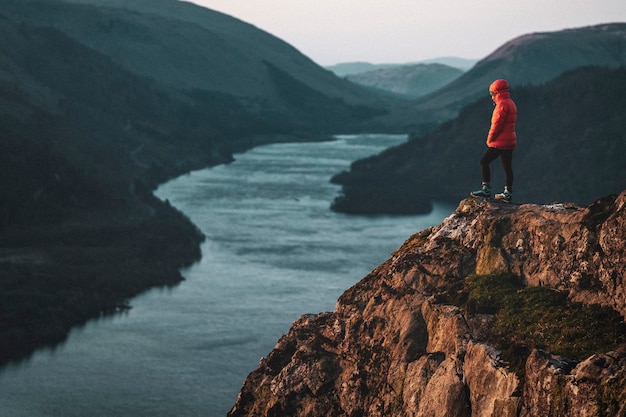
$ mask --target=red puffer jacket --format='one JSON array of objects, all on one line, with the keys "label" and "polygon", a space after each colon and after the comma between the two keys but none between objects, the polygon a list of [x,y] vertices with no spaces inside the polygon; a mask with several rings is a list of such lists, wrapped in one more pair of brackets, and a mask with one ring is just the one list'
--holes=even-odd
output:
[{"label": "red puffer jacket", "polygon": [[515,126],[517,118],[517,107],[511,98],[508,90],[509,86],[505,80],[495,80],[490,87],[490,91],[492,94],[492,98],[495,103],[495,108],[492,115],[490,131],[486,142],[488,147],[506,150],[513,150],[516,146],[516,139]]}]

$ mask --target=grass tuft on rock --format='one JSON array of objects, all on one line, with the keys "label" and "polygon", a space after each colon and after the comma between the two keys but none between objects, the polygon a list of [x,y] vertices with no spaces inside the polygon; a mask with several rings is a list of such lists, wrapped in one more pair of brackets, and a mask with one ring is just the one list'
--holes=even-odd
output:
[{"label": "grass tuft on rock", "polygon": [[559,291],[551,288],[525,286],[514,277],[506,275],[472,275],[465,280],[465,298],[463,307],[468,314],[479,313],[496,315],[489,342],[502,351],[502,356],[519,375],[524,373],[524,364],[528,353],[534,348],[540,349],[575,360],[582,360],[596,353],[604,353],[615,349],[626,342],[626,325],[622,316],[611,308],[574,302],[568,299],[568,291]]}]

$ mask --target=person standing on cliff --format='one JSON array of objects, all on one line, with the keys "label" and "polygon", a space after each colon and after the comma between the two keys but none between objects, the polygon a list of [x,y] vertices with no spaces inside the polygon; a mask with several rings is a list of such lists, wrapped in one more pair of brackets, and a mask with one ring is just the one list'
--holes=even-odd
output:
[{"label": "person standing on cliff", "polygon": [[505,173],[506,184],[503,192],[495,195],[496,199],[508,202],[512,200],[513,171],[512,166],[512,155],[517,143],[515,128],[517,117],[517,108],[509,93],[509,83],[503,79],[497,79],[490,85],[489,91],[495,106],[492,116],[491,125],[486,142],[488,148],[480,160],[482,179],[482,189],[470,192],[470,196],[491,198],[491,191],[490,182],[491,178],[490,163],[499,157]]}]

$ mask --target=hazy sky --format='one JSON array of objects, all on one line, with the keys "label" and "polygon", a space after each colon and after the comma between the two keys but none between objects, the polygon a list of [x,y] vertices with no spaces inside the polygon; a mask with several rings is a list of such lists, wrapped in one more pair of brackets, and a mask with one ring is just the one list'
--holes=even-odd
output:
[{"label": "hazy sky", "polygon": [[486,56],[508,40],[523,34],[541,31],[550,31],[610,22],[626,22],[626,0],[346,0],[188,0],[195,3],[227,14],[254,25],[286,41],[321,65],[330,65],[341,62],[364,61],[375,63],[402,63],[446,56],[478,59]]}]

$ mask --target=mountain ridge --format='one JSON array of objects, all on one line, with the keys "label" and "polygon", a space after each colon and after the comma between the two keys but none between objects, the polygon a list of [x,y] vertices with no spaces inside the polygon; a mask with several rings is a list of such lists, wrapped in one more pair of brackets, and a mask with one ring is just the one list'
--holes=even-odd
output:
[{"label": "mountain ridge", "polygon": [[[110,57],[136,74],[151,77],[175,87],[185,89],[197,88],[212,91],[220,91],[237,96],[271,96],[273,86],[268,82],[262,62],[267,61],[301,77],[301,81],[332,96],[343,99],[353,104],[362,104],[372,100],[372,96],[323,70],[289,44],[251,25],[226,15],[190,3],[167,0],[156,1],[136,0],[129,2],[102,0],[30,0],[13,2],[11,9],[16,15],[41,24],[50,25]],[[11,0],[3,9],[8,11]],[[180,68],[188,62],[194,65]]]},{"label": "mountain ridge", "polygon": [[415,98],[423,96],[433,92],[446,85],[463,74],[462,70],[445,65],[436,63],[424,64],[405,65],[397,67],[377,69],[352,75],[347,75],[346,79],[363,86],[391,93],[400,97],[407,98]]},{"label": "mountain ridge", "polygon": [[350,75],[355,75],[363,72],[367,72],[380,69],[395,68],[406,66],[421,64],[441,64],[465,71],[469,70],[478,60],[455,57],[439,57],[420,61],[400,63],[374,63],[359,61],[361,62],[348,62],[327,66],[325,68],[333,72],[340,77],[344,77]]}]

